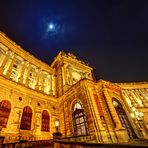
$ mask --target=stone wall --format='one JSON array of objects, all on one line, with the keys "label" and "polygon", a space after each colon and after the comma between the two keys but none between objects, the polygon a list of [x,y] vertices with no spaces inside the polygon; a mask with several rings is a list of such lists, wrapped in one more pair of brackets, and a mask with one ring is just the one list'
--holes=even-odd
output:
[{"label": "stone wall", "polygon": [[[55,127],[54,123],[56,118],[57,118],[57,105],[54,99],[54,98],[48,96],[41,93],[17,84],[15,82],[11,82],[8,80],[0,76],[0,102],[4,100],[8,100],[9,101],[11,105],[11,109],[9,117],[6,128],[2,128],[1,135],[5,136],[5,143],[17,141],[21,139],[34,140],[52,139],[52,133],[55,132]],[[20,129],[20,125],[23,109],[23,108],[27,106],[28,106],[32,109],[32,113],[31,130],[22,130]],[[47,110],[49,114],[50,118],[50,128],[49,132],[45,132],[41,131],[42,115],[43,110]]]}]

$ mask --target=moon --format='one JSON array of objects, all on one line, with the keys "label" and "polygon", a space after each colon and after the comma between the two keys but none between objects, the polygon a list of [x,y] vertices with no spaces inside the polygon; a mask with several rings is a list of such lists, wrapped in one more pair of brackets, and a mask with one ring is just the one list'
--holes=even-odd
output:
[{"label": "moon", "polygon": [[55,24],[51,23],[48,23],[47,26],[47,33],[50,32],[56,31],[55,30]]},{"label": "moon", "polygon": [[54,25],[53,27],[53,24],[49,24],[49,28],[52,29],[53,29]]}]

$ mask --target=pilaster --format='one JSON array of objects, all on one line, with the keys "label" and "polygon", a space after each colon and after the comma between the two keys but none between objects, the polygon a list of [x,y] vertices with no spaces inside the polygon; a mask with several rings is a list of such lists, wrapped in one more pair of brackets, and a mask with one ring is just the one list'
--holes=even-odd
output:
[{"label": "pilaster", "polygon": [[6,74],[6,78],[10,78],[10,77],[12,70],[14,64],[16,59],[16,55],[15,54],[12,60],[8,70]]},{"label": "pilaster", "polygon": [[115,109],[113,105],[112,100],[110,97],[110,95],[109,95],[106,87],[104,85],[103,92],[105,96],[106,101],[108,105],[110,112],[115,123],[116,128],[114,129],[117,130],[124,129],[121,124],[120,120]]},{"label": "pilaster", "polygon": [[22,66],[21,74],[18,80],[18,83],[19,81],[22,85],[23,83],[23,78],[26,67],[27,63],[27,61],[24,61],[24,64]]},{"label": "pilaster", "polygon": [[49,83],[50,87],[49,93],[52,97],[53,96],[52,83],[53,79],[52,78],[52,74],[50,74],[50,80],[49,81],[50,85]]},{"label": "pilaster", "polygon": [[30,75],[31,65],[29,63],[27,74],[26,73],[25,86],[29,87],[28,86],[29,84],[29,80],[28,79]]},{"label": "pilaster", "polygon": [[40,69],[38,69],[37,77],[35,89],[38,91],[39,89],[39,85],[40,75],[42,70]]},{"label": "pilaster", "polygon": [[54,85],[52,85],[53,87],[53,93],[56,98],[57,96],[57,78],[55,74],[53,74],[53,81]]},{"label": "pilaster", "polygon": [[0,75],[2,75],[4,70],[4,68],[6,64],[10,58],[11,51],[8,51],[6,55],[0,68]]},{"label": "pilaster", "polygon": [[33,128],[35,128],[33,132],[35,136],[36,137],[37,137],[41,135],[41,126],[42,116],[40,112],[36,112],[35,115],[35,127]]}]

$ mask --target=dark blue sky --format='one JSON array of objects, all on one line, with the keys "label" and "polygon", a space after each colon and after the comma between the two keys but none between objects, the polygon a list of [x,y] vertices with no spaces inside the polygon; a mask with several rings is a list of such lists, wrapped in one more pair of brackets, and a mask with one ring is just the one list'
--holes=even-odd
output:
[{"label": "dark blue sky", "polygon": [[[83,0],[72,0],[67,1],[57,0],[0,0],[0,30],[5,33],[13,40],[35,56],[45,62],[50,64],[55,56],[62,50],[76,54],[77,57],[89,63],[89,65],[93,67],[97,79],[103,79],[115,82],[148,81],[148,8],[148,2],[143,0]],[[48,30],[48,26],[51,22],[55,26],[54,30]]]}]

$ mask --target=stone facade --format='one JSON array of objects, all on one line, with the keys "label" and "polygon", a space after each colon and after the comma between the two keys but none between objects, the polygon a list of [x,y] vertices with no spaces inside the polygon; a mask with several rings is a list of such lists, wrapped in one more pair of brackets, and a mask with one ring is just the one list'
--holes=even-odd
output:
[{"label": "stone facade", "polygon": [[62,51],[55,58],[51,65],[48,65],[31,55],[10,39],[2,32],[0,32],[0,135],[5,137],[5,143],[15,142],[21,140],[39,140],[52,139],[52,134],[56,131],[55,122],[59,120],[59,125],[58,130],[63,134],[63,140],[80,141],[103,143],[108,143],[127,142],[134,139],[141,138],[148,139],[148,82],[138,83],[114,83],[102,80],[96,82],[93,77],[92,68],[82,61],[78,60],[73,54],[67,54]]}]

